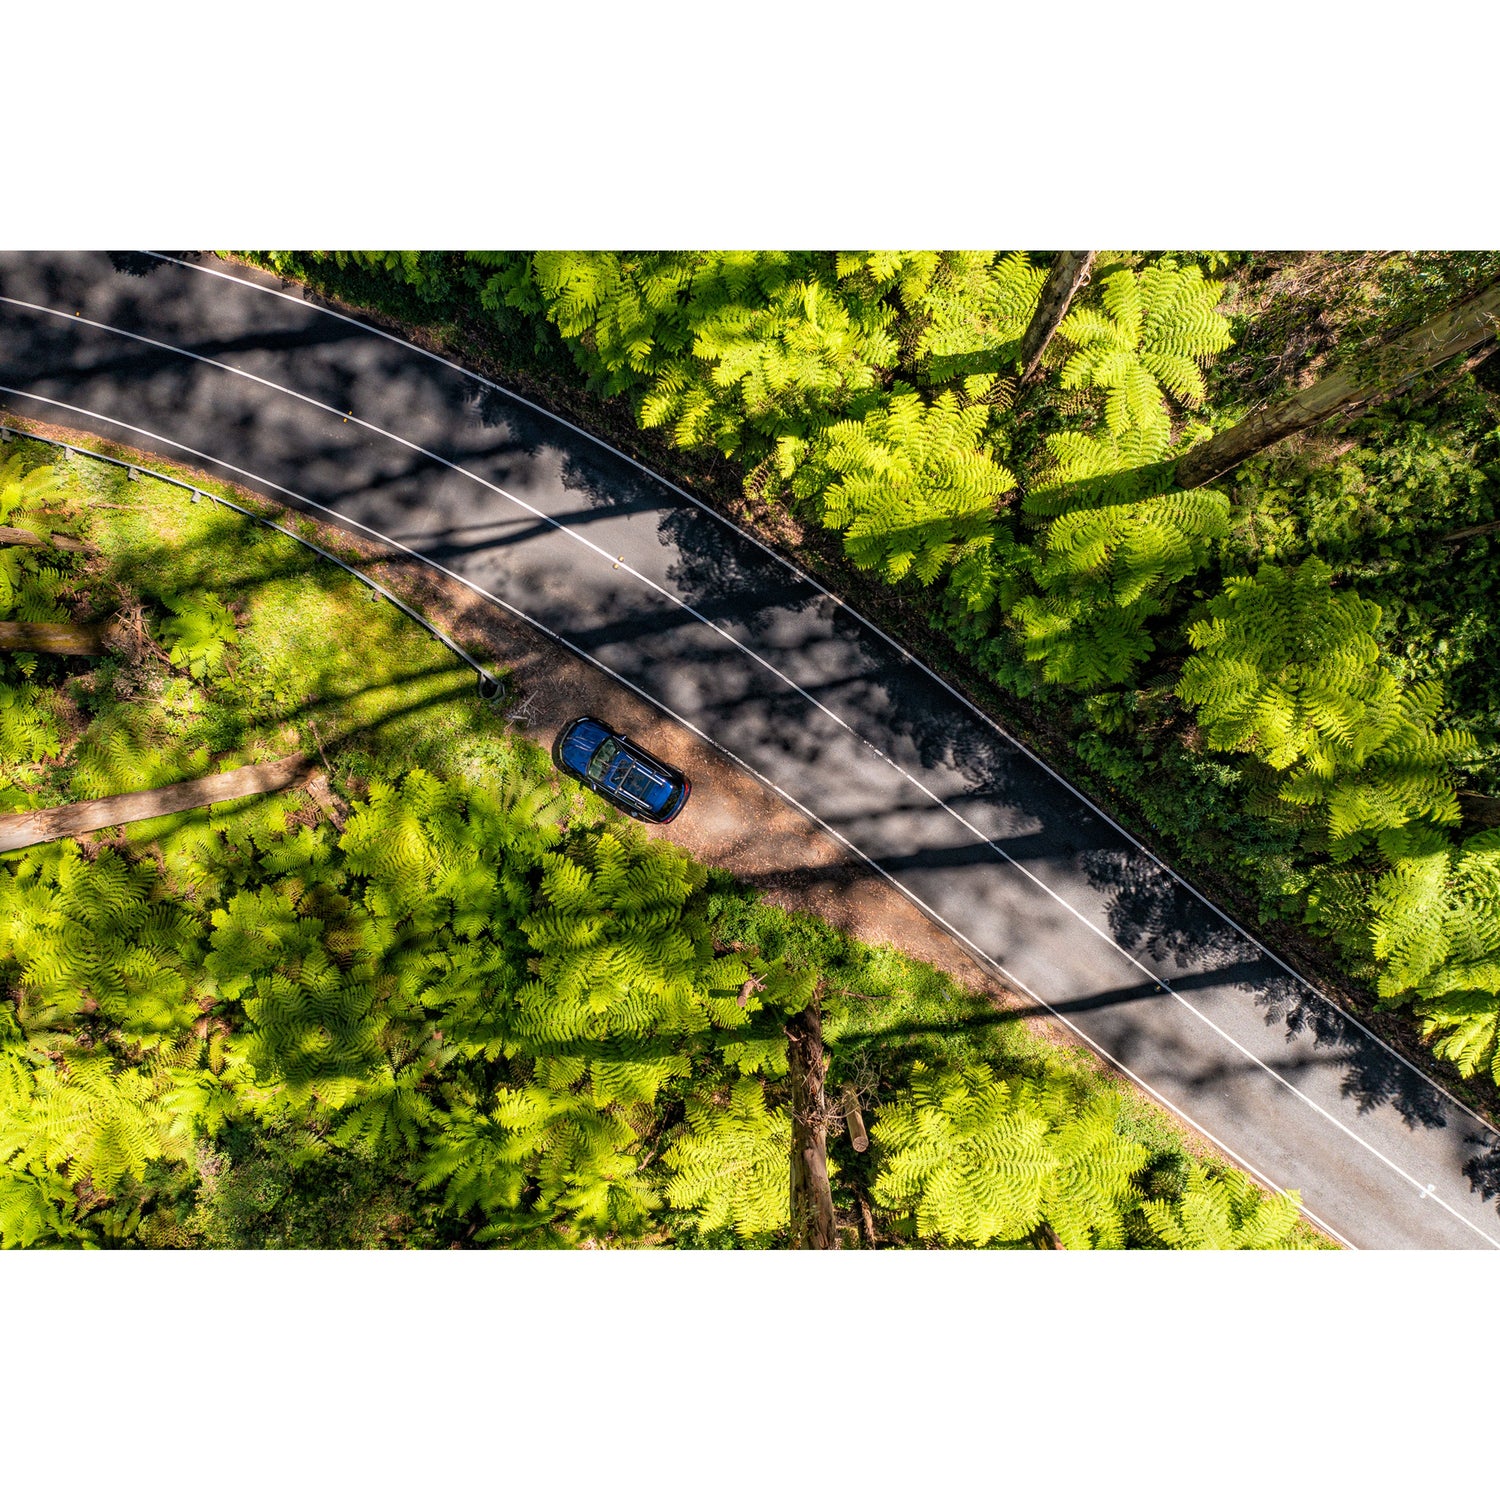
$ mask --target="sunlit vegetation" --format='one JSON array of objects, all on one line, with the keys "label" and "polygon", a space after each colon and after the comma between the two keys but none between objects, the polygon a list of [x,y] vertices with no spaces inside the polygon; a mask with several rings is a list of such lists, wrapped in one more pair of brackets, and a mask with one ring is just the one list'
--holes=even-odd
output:
[{"label": "sunlit vegetation", "polygon": [[1078,777],[1102,791],[1254,920],[1300,923],[1337,945],[1337,959],[1382,1008],[1403,1008],[1462,1074],[1500,1077],[1500,896],[1487,875],[1489,827],[1500,822],[1500,686],[1494,604],[1500,596],[1500,385],[1492,340],[1390,386],[1383,399],[1249,457],[1205,487],[1180,489],[1174,476],[1186,453],[1330,371],[1378,381],[1390,343],[1473,295],[1493,295],[1500,252],[1310,255],[1101,253],[1028,383],[1018,380],[1018,353],[1046,279],[1045,257],[969,253],[574,253],[410,256],[269,254],[269,264],[485,345],[513,367],[628,402],[642,434],[663,434],[685,457],[711,450],[734,461],[756,515],[771,507],[840,535],[847,563],[869,575],[863,604],[924,629],[979,694],[1036,708]]},{"label": "sunlit vegetation", "polygon": [[1076,1052],[1043,1043],[1018,1019],[928,967],[773,905],[557,780],[544,752],[507,728],[441,646],[329,563],[233,514],[75,456],[49,475],[50,450],[19,441],[5,480],[14,525],[62,520],[92,551],[3,548],[3,618],[114,619],[111,651],[99,658],[3,656],[11,735],[0,758],[0,797],[8,810],[151,786],[300,747],[326,756],[328,788],[248,799],[0,856],[0,1242],[7,1246],[775,1246],[787,1242],[789,1120],[785,1020],[820,996],[832,1097],[856,1101],[871,1123],[867,1153],[836,1126],[830,1153],[838,1224],[845,1243],[1098,1247],[1317,1243],[1289,1198],[1273,1197],[1189,1143],[1163,1115]]}]

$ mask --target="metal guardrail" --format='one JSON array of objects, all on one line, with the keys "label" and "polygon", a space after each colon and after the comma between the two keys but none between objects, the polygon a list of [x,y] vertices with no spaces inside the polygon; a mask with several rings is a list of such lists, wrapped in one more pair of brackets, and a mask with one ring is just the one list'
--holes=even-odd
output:
[{"label": "metal guardrail", "polygon": [[505,700],[505,684],[492,674],[437,626],[398,598],[368,575],[295,532],[240,505],[182,479],[78,445],[0,423],[0,443],[9,443],[14,437],[46,444],[62,450],[65,455],[77,454],[126,469],[130,478],[148,477],[191,492],[191,503],[198,504],[204,499],[238,513],[293,540],[350,574],[427,631],[475,671],[479,699],[497,707]]}]

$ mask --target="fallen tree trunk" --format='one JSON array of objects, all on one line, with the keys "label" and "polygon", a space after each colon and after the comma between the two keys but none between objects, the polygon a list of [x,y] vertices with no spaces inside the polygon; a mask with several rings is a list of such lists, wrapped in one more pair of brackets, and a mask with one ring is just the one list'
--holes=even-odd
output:
[{"label": "fallen tree trunk", "polygon": [[796,1249],[839,1249],[833,1209],[826,1153],[828,1109],[824,1088],[827,1060],[822,1041],[820,1004],[817,999],[787,1023],[789,1076],[792,1095],[791,1190],[791,1242]]},{"label": "fallen tree trunk", "polygon": [[255,764],[148,791],[123,794],[43,809],[0,815],[0,852],[12,851],[86,833],[254,795],[285,790],[312,775],[315,762],[298,752],[275,761]]},{"label": "fallen tree trunk", "polygon": [[1440,538],[1440,543],[1451,543],[1500,530],[1500,519],[1456,530]]},{"label": "fallen tree trunk", "polygon": [[0,651],[33,652],[92,656],[105,654],[109,648],[107,643],[108,625],[100,623],[87,625],[12,621],[0,621]]},{"label": "fallen tree trunk", "polygon": [[0,546],[16,545],[35,547],[49,546],[66,551],[89,551],[89,544],[78,539],[62,533],[51,533],[46,536],[21,528],[0,524]]},{"label": "fallen tree trunk", "polygon": [[1500,332],[1500,285],[1496,284],[1380,348],[1372,360],[1337,370],[1275,406],[1256,413],[1187,452],[1176,467],[1175,484],[1184,490],[1204,484],[1285,438],[1366,403],[1376,397],[1401,390],[1426,371],[1493,338]]},{"label": "fallen tree trunk", "polygon": [[1071,302],[1088,275],[1096,252],[1076,252],[1062,251],[1057,253],[1050,269],[1037,306],[1023,338],[1020,356],[1022,383],[1030,381],[1035,374],[1044,351],[1068,311]]}]

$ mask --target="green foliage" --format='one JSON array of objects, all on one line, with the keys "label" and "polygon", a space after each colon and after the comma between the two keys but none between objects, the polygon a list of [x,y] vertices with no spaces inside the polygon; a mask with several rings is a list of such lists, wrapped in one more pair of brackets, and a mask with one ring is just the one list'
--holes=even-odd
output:
[{"label": "green foliage", "polygon": [[1045,549],[1032,572],[1045,594],[1019,599],[1013,613],[1027,659],[1042,663],[1044,680],[1087,689],[1126,682],[1155,646],[1146,622],[1162,612],[1165,589],[1196,572],[1208,559],[1212,542],[1227,531],[1228,502],[1218,491],[1199,490],[1166,494],[1129,503],[1080,506],[1057,517],[1047,530]]},{"label": "green foliage", "polygon": [[16,452],[0,468],[0,524],[15,524],[27,518],[25,512],[61,495],[64,487],[63,478],[54,465],[29,465],[25,455]]},{"label": "green foliage", "polygon": [[71,787],[77,797],[93,798],[147,790],[202,776],[211,769],[208,747],[176,734],[161,701],[151,703],[140,701],[118,704],[111,713],[97,717],[73,745]]},{"label": "green foliage", "polygon": [[1152,1231],[1165,1248],[1188,1250],[1264,1250],[1288,1248],[1290,1236],[1300,1214],[1298,1194],[1262,1194],[1247,1177],[1210,1176],[1199,1163],[1191,1164],[1186,1187],[1179,1197],[1149,1200],[1141,1206]]},{"label": "green foliage", "polygon": [[635,1130],[618,1110],[602,1109],[580,1094],[534,1086],[500,1094],[493,1117],[510,1135],[509,1154],[536,1182],[535,1211],[549,1218],[563,1212],[584,1225],[600,1229],[641,1230],[660,1200],[639,1170]]},{"label": "green foliage", "polygon": [[1184,667],[1177,691],[1184,702],[1196,707],[1212,749],[1253,751],[1274,769],[1285,770],[1329,740],[1368,750],[1365,708],[1379,655],[1375,634],[1381,611],[1352,591],[1333,590],[1331,569],[1315,559],[1293,569],[1264,564],[1254,578],[1236,577],[1226,580],[1224,593],[1209,603],[1209,618],[1189,627],[1188,636],[1197,654]]},{"label": "green foliage", "polygon": [[1059,338],[1071,350],[1060,367],[1060,382],[1064,389],[1094,389],[1104,393],[1104,416],[1109,431],[1116,436],[1132,431],[1165,436],[1170,418],[1162,396],[1164,390],[1187,405],[1199,405],[1205,393],[1200,365],[1212,355],[1228,348],[1232,340],[1228,320],[1216,310],[1223,284],[1205,279],[1197,266],[1182,268],[1165,256],[1138,273],[1123,268],[1103,277],[1100,303],[1073,306],[1057,330]]},{"label": "green foliage", "polygon": [[775,253],[720,252],[625,255],[612,252],[540,252],[532,259],[532,276],[548,315],[572,344],[584,370],[605,393],[639,392],[642,425],[670,427],[677,446],[713,445],[728,455],[791,435],[805,436],[820,413],[839,408],[857,393],[874,388],[877,368],[894,362],[895,346],[883,329],[891,314],[882,304],[839,295],[826,257]]},{"label": "green foliage", "polygon": [[313,1100],[337,1110],[358,1096],[360,1083],[374,1075],[381,1061],[376,1014],[377,969],[346,899],[321,885],[296,894],[290,881],[283,889],[240,890],[213,918],[212,950],[204,961],[224,998],[240,1002],[251,1031],[247,1057],[261,1086],[276,1087],[275,1108],[299,1109]]},{"label": "green foliage", "polygon": [[221,670],[227,649],[237,643],[238,633],[232,614],[215,593],[208,592],[193,598],[168,597],[162,601],[172,613],[162,627],[162,636],[169,644],[169,656],[174,665],[187,667],[193,677],[201,679]]},{"label": "green foliage", "polygon": [[1382,996],[1399,998],[1410,992],[1428,1038],[1437,1038],[1435,1050],[1469,1075],[1486,1068],[1500,1080],[1497,1028],[1500,1024],[1500,830],[1475,835],[1457,846],[1433,830],[1416,830],[1398,842],[1392,867],[1376,884],[1371,900],[1373,949],[1385,966],[1378,983]]},{"label": "green foliage", "polygon": [[1051,517],[1031,573],[1042,592],[1017,599],[1011,620],[1027,660],[1041,664],[1043,680],[1086,690],[1127,682],[1157,644],[1147,622],[1166,611],[1172,586],[1202,571],[1229,530],[1229,500],[1216,490],[1165,492],[1169,457],[1196,435],[1190,430],[1173,443],[1166,393],[1191,406],[1203,401],[1202,361],[1229,344],[1228,322],[1215,310],[1222,289],[1193,266],[1182,270],[1166,257],[1140,272],[1122,268],[1104,277],[1100,302],[1075,304],[1058,329],[1063,388],[1103,394],[1103,430],[1050,432],[1044,441],[1047,457],[1025,499],[1025,512],[1032,517]]},{"label": "green foliage", "polygon": [[695,1033],[711,1027],[743,1025],[747,1016],[734,999],[745,974],[744,965],[732,957],[714,960],[708,927],[687,902],[702,886],[706,873],[680,851],[623,828],[599,833],[575,853],[542,854],[541,904],[519,923],[535,951],[535,977],[517,993],[520,1032],[533,1047],[582,1038]]},{"label": "green foliage", "polygon": [[162,1158],[185,1158],[190,1148],[186,1121],[173,1115],[164,1102],[160,1071],[122,1066],[110,1058],[76,1053],[63,1063],[14,1071],[0,1082],[0,1165],[36,1177],[60,1170],[72,1182],[86,1182],[93,1191],[111,1195],[127,1176],[141,1177],[149,1163]]},{"label": "green foliage", "polygon": [[928,404],[916,393],[898,386],[892,398],[860,421],[847,421],[828,427],[814,449],[814,458],[799,469],[792,488],[801,498],[818,497],[824,525],[844,531],[846,552],[859,566],[879,570],[888,580],[899,581],[909,573],[930,586],[965,547],[983,539],[993,525],[998,506],[1015,485],[1014,477],[981,442],[989,414],[983,406],[965,407],[949,392]]},{"label": "green foliage", "polygon": [[1177,690],[1184,702],[1196,707],[1212,748],[1251,751],[1277,771],[1290,772],[1280,795],[1287,801],[1326,808],[1331,849],[1346,857],[1370,836],[1400,828],[1415,820],[1456,823],[1459,809],[1449,776],[1454,760],[1473,747],[1470,736],[1434,727],[1441,700],[1436,686],[1405,687],[1380,662],[1375,634],[1381,611],[1351,591],[1333,590],[1328,567],[1314,558],[1294,569],[1264,563],[1254,578],[1233,577],[1209,609],[1209,617],[1188,628],[1196,654],[1184,667]]},{"label": "green foliage", "polygon": [[920,1063],[913,1069],[909,1093],[880,1110],[872,1135],[882,1152],[874,1196],[888,1207],[914,1213],[919,1234],[951,1245],[1020,1240],[1048,1224],[1066,1248],[1119,1248],[1125,1244],[1125,1213],[1137,1196],[1131,1179],[1147,1162],[1146,1148],[1118,1134],[1118,1108],[1108,1098],[1082,1102],[1071,1084],[1057,1077],[1038,1082],[1000,1080],[983,1064],[932,1071]]},{"label": "green foliage", "polygon": [[73,1234],[73,1202],[65,1179],[59,1173],[46,1173],[41,1176],[0,1166],[0,1249],[24,1248],[69,1241]]},{"label": "green foliage", "polygon": [[20,989],[17,1016],[32,1044],[72,1052],[72,1028],[105,1024],[127,1043],[144,1047],[181,1032],[196,1018],[197,925],[172,902],[156,899],[150,871],[130,864],[112,850],[102,849],[89,861],[70,840],[27,850],[13,871],[0,869],[0,962],[16,963]]},{"label": "green foliage", "polygon": [[901,313],[896,329],[907,368],[914,368],[934,384],[980,376],[987,377],[965,390],[994,403],[1008,401],[1015,391],[1011,375],[1018,361],[1020,344],[1038,302],[1047,275],[1020,252],[1002,256],[986,251],[842,252],[835,258],[840,285],[854,289],[867,299],[883,298]]},{"label": "green foliage", "polygon": [[47,690],[25,683],[13,685],[0,681],[0,762],[34,761],[46,756],[59,754],[61,747],[61,726],[49,706],[50,695]]},{"label": "green foliage", "polygon": [[665,1154],[664,1161],[672,1172],[666,1195],[673,1209],[693,1210],[700,1231],[731,1227],[742,1239],[783,1230],[789,1220],[789,1155],[792,1126],[787,1108],[768,1109],[762,1084],[755,1078],[739,1078],[729,1085],[727,1098],[702,1090],[686,1102],[686,1127]]}]

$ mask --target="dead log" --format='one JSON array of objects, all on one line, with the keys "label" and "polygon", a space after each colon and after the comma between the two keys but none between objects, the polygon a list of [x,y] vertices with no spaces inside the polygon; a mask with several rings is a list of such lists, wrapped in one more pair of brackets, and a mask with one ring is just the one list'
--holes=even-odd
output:
[{"label": "dead log", "polygon": [[1442,536],[1439,540],[1444,544],[1451,543],[1486,534],[1500,529],[1500,520],[1495,520],[1460,529]]},{"label": "dead log", "polygon": [[102,623],[85,625],[0,620],[0,651],[31,652],[91,656],[104,655],[108,649],[108,626]]},{"label": "dead log", "polygon": [[50,533],[47,537],[22,528],[0,525],[0,545],[12,545],[36,547],[48,546],[65,551],[90,551],[90,544],[79,539],[62,533]]},{"label": "dead log", "polygon": [[1437,315],[1419,327],[1384,344],[1366,361],[1351,361],[1274,406],[1254,412],[1244,420],[1190,449],[1176,465],[1176,486],[1185,490],[1207,483],[1272,445],[1337,415],[1359,409],[1376,397],[1401,391],[1428,370],[1494,339],[1500,329],[1500,284],[1496,284]]},{"label": "dead log", "polygon": [[868,1149],[869,1141],[859,1105],[858,1099],[852,1089],[845,1089],[843,1096],[843,1111],[849,1132],[852,1149],[857,1152],[862,1153]]},{"label": "dead log", "polygon": [[787,1023],[789,1075],[792,1097],[792,1137],[790,1158],[791,1234],[794,1248],[831,1250],[839,1248],[827,1167],[827,1128],[829,1113],[824,1087],[827,1061],[822,1039],[820,1002],[816,999]]},{"label": "dead log", "polygon": [[305,789],[336,829],[341,832],[344,826],[344,817],[348,810],[347,806],[331,789],[326,771],[319,770],[306,781]]},{"label": "dead log", "polygon": [[0,853],[246,797],[285,790],[310,776],[315,764],[307,756],[297,753],[275,761],[255,764],[144,792],[128,793],[42,809],[0,815]]}]

